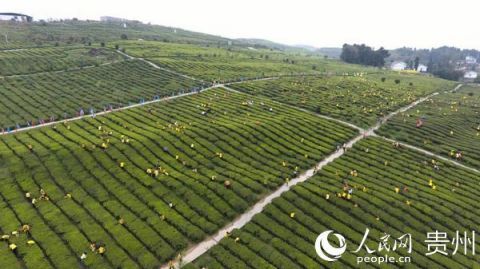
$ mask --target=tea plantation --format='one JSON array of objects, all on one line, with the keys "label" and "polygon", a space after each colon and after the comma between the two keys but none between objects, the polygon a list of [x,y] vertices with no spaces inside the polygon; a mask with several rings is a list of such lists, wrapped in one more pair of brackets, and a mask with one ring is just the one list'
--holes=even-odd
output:
[{"label": "tea plantation", "polygon": [[[389,123],[379,130],[379,133],[388,137],[397,139],[429,150],[436,153],[476,168],[480,168],[480,124],[480,86],[465,85],[455,92],[444,93],[432,98],[427,102],[393,118]],[[417,127],[418,119],[422,122],[421,126]],[[456,154],[460,153],[461,157]]]},{"label": "tea plantation", "polygon": [[[256,81],[233,85],[231,87],[249,94],[264,96],[268,98],[300,107],[323,114],[348,121],[363,127],[371,126],[381,117],[399,108],[411,103],[415,100],[436,91],[450,90],[454,87],[454,83],[424,76],[404,74],[387,73],[385,74],[376,74],[352,76],[310,76],[278,79],[273,81]],[[398,80],[398,85],[394,80]]]},{"label": "tea plantation", "polygon": [[137,103],[167,96],[181,92],[186,92],[201,86],[198,82],[167,72],[153,68],[146,63],[138,60],[120,62],[102,66],[58,73],[44,73],[36,75],[16,77],[8,77],[0,80],[0,127],[5,130],[9,128],[14,129],[17,124],[21,126],[36,124],[41,120],[49,121],[52,117],[57,120],[77,116],[82,109],[84,114],[89,114],[91,110],[98,112],[106,109],[125,106],[131,103]]},{"label": "tea plantation", "polygon": [[[439,170],[432,168],[432,158],[404,148],[397,148],[379,138],[369,138],[362,141],[341,157],[320,171],[309,180],[294,187],[271,204],[260,214],[256,215],[251,222],[239,230],[235,230],[193,263],[183,268],[351,268],[364,267],[397,268],[407,264],[357,264],[357,256],[369,255],[363,245],[358,253],[351,253],[358,248],[367,228],[369,233],[366,243],[369,250],[377,251],[371,256],[382,256],[386,254],[396,258],[400,256],[412,256],[407,268],[473,268],[479,262],[479,258],[471,253],[472,246],[467,244],[468,254],[464,254],[464,244],[454,256],[455,244],[447,244],[447,257],[442,254],[424,255],[430,251],[425,242],[427,234],[436,230],[447,233],[451,242],[457,230],[463,235],[464,231],[471,233],[480,223],[478,215],[478,202],[480,174],[470,172],[445,162],[438,161]],[[318,235],[325,230],[333,230],[343,235],[348,243],[346,252],[336,262],[326,262],[319,258],[313,246]],[[398,248],[393,252],[393,241],[407,233],[411,233],[412,247],[412,254],[407,253],[407,248]],[[391,248],[382,252],[378,250],[379,243],[384,235],[391,235],[387,242]],[[348,199],[343,197],[345,184],[354,191]],[[478,249],[478,240],[474,245]]]},{"label": "tea plantation", "polygon": [[66,70],[74,68],[79,68],[103,64],[123,60],[119,54],[112,50],[99,47],[87,46],[85,47],[75,46],[69,47],[59,47],[35,48],[26,50],[6,51],[0,51],[0,76],[29,74],[41,72]]},{"label": "tea plantation", "polygon": [[[0,200],[2,215],[0,219],[0,232],[8,234],[25,224],[31,225],[30,238],[37,243],[31,247],[26,245],[27,237],[23,234],[9,239],[17,244],[22,258],[18,264],[14,256],[6,247],[0,249],[0,267],[15,265],[36,268],[61,267],[78,267],[80,253],[90,253],[84,264],[92,268],[152,268],[166,262],[191,243],[198,242],[224,225],[266,194],[313,165],[335,149],[335,144],[348,140],[356,134],[354,130],[320,118],[312,114],[279,105],[264,99],[218,89],[166,103],[158,103],[124,111],[0,137],[0,154]],[[108,250],[103,257],[90,252],[90,242],[102,242]],[[41,188],[48,194],[48,202],[39,198]],[[25,194],[29,193],[38,200],[33,204]]]}]

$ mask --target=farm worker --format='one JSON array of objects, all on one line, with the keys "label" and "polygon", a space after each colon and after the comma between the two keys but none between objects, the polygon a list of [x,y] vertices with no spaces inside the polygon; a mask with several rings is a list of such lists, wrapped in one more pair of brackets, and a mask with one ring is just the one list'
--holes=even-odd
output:
[{"label": "farm worker", "polygon": [[436,185],[433,185],[432,188],[434,190],[436,190]]},{"label": "farm worker", "polygon": [[28,240],[27,243],[28,246],[31,246],[35,244],[35,241],[33,240]]},{"label": "farm worker", "polygon": [[22,226],[22,231],[25,233],[29,233],[31,227],[29,226],[31,225],[25,224]]},{"label": "farm worker", "polygon": [[294,218],[295,217],[295,213],[293,212],[291,212],[290,215],[291,218]]},{"label": "farm worker", "polygon": [[125,167],[125,163],[124,162],[120,162],[120,168],[124,168]]},{"label": "farm worker", "polygon": [[330,196],[329,194],[326,194],[325,198],[327,199],[325,200],[329,200]]},{"label": "farm worker", "polygon": [[25,195],[26,198],[29,199],[31,198],[31,193],[29,192],[28,191]]},{"label": "farm worker", "polygon": [[451,132],[450,130],[450,135],[453,135],[454,134],[453,129]]},{"label": "farm worker", "polygon": [[98,253],[103,256],[106,251],[106,248],[104,246],[100,246],[98,249]]},{"label": "farm worker", "polygon": [[452,158],[455,154],[455,150],[452,149],[450,152],[450,155]]},{"label": "farm worker", "polygon": [[83,252],[80,257],[80,258],[82,261],[86,259],[87,258],[87,254],[84,252]]},{"label": "farm worker", "polygon": [[101,146],[103,149],[107,149],[107,145],[104,141],[101,145]]},{"label": "farm worker", "polygon": [[36,198],[33,198],[31,201],[32,205],[35,205],[36,201],[37,201]]},{"label": "farm worker", "polygon": [[194,148],[194,144],[193,143],[189,146],[192,148]]},{"label": "farm worker", "polygon": [[1,240],[8,240],[10,237],[10,235],[2,235],[1,238]]},{"label": "farm worker", "polygon": [[119,218],[118,223],[121,225],[125,224],[125,220],[123,218]]},{"label": "farm worker", "polygon": [[18,231],[12,231],[12,233],[11,234],[17,237],[19,236],[19,235]]},{"label": "farm worker", "polygon": [[175,207],[174,206],[174,205],[171,201],[169,204],[170,209],[171,208]]},{"label": "farm worker", "polygon": [[152,169],[148,168],[146,171],[147,174],[151,175],[152,173]]},{"label": "farm worker", "polygon": [[349,188],[348,193],[349,194],[353,194],[353,188]]},{"label": "farm worker", "polygon": [[98,126],[98,130],[102,131],[100,130],[102,130],[102,126]]},{"label": "farm worker", "polygon": [[237,244],[240,240],[240,238],[238,237],[237,238],[236,236],[235,241]]},{"label": "farm worker", "polygon": [[282,161],[282,166],[286,167],[284,166],[286,166],[286,162],[284,161]]},{"label": "farm worker", "polygon": [[395,192],[398,194],[400,190],[398,187],[395,187]]},{"label": "farm worker", "polygon": [[90,248],[92,252],[95,252],[97,248],[97,246],[96,242],[92,242],[90,245]]},{"label": "farm worker", "polygon": [[171,259],[168,264],[168,268],[171,269],[175,269],[175,266],[173,261]]},{"label": "farm worker", "polygon": [[409,207],[411,204],[412,203],[408,200],[407,199],[406,203]]},{"label": "farm worker", "polygon": [[158,177],[159,173],[159,170],[157,169],[155,169],[154,172],[153,172],[155,177]]},{"label": "farm worker", "polygon": [[212,181],[216,179],[216,176],[214,175],[212,175],[211,178]]},{"label": "farm worker", "polygon": [[48,196],[44,190],[42,189],[40,189],[40,195],[41,193],[40,198],[42,200],[47,200],[47,201],[49,200]]},{"label": "farm worker", "polygon": [[350,195],[352,194],[347,194],[346,198],[348,199],[346,200],[350,200],[352,196]]},{"label": "farm worker", "polygon": [[431,178],[429,181],[429,186],[433,186],[433,180]]},{"label": "farm worker", "polygon": [[364,191],[362,192],[366,192],[367,190],[368,189],[364,186],[362,190]]},{"label": "farm worker", "polygon": [[232,181],[227,180],[224,182],[224,186],[227,188],[231,188],[232,183],[230,182]]},{"label": "farm worker", "polygon": [[9,249],[17,256],[18,254],[18,250],[16,244],[12,243],[9,245]]},{"label": "farm worker", "polygon": [[63,197],[66,199],[71,199],[72,197],[71,193],[65,193],[67,194]]}]

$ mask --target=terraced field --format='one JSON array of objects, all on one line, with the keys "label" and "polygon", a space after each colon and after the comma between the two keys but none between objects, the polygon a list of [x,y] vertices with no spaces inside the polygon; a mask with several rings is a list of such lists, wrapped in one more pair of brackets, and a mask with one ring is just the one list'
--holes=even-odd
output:
[{"label": "terraced field", "polygon": [[[480,134],[480,88],[477,86],[466,85],[461,87],[459,91],[451,93],[445,93],[434,97],[428,102],[395,117],[389,121],[389,123],[379,130],[379,134],[415,145],[429,150],[433,152],[453,159],[457,159],[457,153],[461,153],[462,157],[459,161],[466,164],[480,169]],[[420,127],[417,127],[417,120],[421,120],[424,124]]]},{"label": "terraced field", "polygon": [[123,60],[123,57],[114,51],[103,48],[70,46],[70,47],[31,48],[31,49],[12,51],[0,51],[0,76],[27,74],[42,72],[65,70],[73,68],[78,68],[97,65]]},{"label": "terraced field", "polygon": [[149,40],[158,40],[181,43],[220,44],[218,43],[227,44],[228,39],[217,36],[189,31],[177,28],[168,27],[157,25],[152,25],[131,21],[127,22],[127,27],[124,27],[123,23],[115,22],[85,21],[66,20],[47,22],[19,23],[15,23],[1,20],[0,26],[2,37],[6,34],[9,42],[5,42],[5,38],[0,39],[0,49],[10,49],[35,47],[61,45],[84,44],[91,42],[99,43],[120,40],[123,35],[132,40],[142,39]]},{"label": "terraced field", "polygon": [[144,99],[145,101],[170,95],[185,91],[190,91],[194,88],[200,86],[197,82],[171,73],[156,69],[141,61],[135,60],[79,70],[57,73],[53,72],[21,77],[8,77],[0,80],[0,128],[6,129],[14,129],[16,125],[23,126],[34,123],[38,124],[39,120],[48,121],[52,116],[56,119],[78,115],[82,109],[85,114],[89,114],[92,107],[97,112],[109,107],[118,107],[127,105],[131,102],[137,103]]},{"label": "terraced field", "polygon": [[128,54],[135,57],[145,58],[163,67],[171,69],[191,76],[209,81],[218,81],[222,82],[244,78],[250,78],[281,75],[286,75],[294,73],[312,73],[335,72],[341,70],[344,72],[350,70],[376,71],[375,69],[346,64],[331,60],[325,60],[319,56],[300,54],[287,53],[280,51],[275,51],[264,49],[233,47],[198,46],[194,45],[141,41],[129,41],[127,42],[114,42],[125,49]]},{"label": "terraced field", "polygon": [[[152,268],[172,258],[191,243],[201,240],[224,225],[272,190],[313,165],[335,149],[335,144],[345,142],[357,134],[354,130],[320,118],[312,114],[280,105],[265,99],[219,89],[211,90],[165,103],[157,103],[110,114],[0,137],[0,209],[2,213],[0,220],[0,233],[8,234],[25,224],[31,225],[30,237],[22,233],[17,237],[11,236],[10,241],[19,245],[20,263],[8,249],[5,242],[0,242],[0,268],[12,268],[25,265],[30,268],[78,268],[80,254],[85,251],[88,255],[84,263],[90,268]],[[104,243],[107,251],[103,257],[89,251],[90,242]],[[47,193],[48,201],[39,199],[41,188]],[[27,246],[28,239],[36,241],[34,245]],[[37,199],[32,205],[31,198]]]},{"label": "terraced field", "polygon": [[[386,74],[375,74],[363,76],[312,76],[285,78],[269,81],[255,81],[232,85],[231,88],[253,95],[264,96],[268,98],[307,109],[356,124],[362,127],[372,126],[379,118],[432,92],[448,90],[454,88],[454,83],[424,76],[388,73]],[[400,84],[394,83],[398,78]],[[382,78],[386,79],[382,83]]]},{"label": "terraced field", "polygon": [[[450,243],[457,230],[463,235],[464,230],[471,236],[471,231],[477,229],[480,223],[478,215],[478,203],[480,174],[470,172],[452,164],[436,160],[439,170],[433,167],[431,158],[414,151],[403,148],[397,148],[379,138],[367,138],[357,144],[343,156],[325,167],[314,177],[294,187],[277,199],[240,230],[235,230],[218,244],[198,259],[184,268],[341,268],[393,268],[397,267],[416,268],[474,268],[480,260],[478,256],[471,253],[472,246],[467,244],[467,256],[463,252],[464,245],[453,255],[455,244],[446,243],[448,256],[440,254],[427,255],[426,234],[434,231],[447,232]],[[328,263],[319,258],[313,246],[318,235],[325,230],[333,230],[345,236],[347,243],[347,250],[338,261]],[[377,251],[372,256],[382,256],[386,254],[393,257],[411,256],[411,264],[357,264],[356,257],[368,255],[364,247],[357,253],[351,253],[359,246],[367,228],[371,229],[366,243],[369,249]],[[378,251],[378,245],[385,233],[392,236],[386,241],[392,248],[393,240],[407,233],[411,234],[413,248],[411,254],[407,254],[407,248],[399,248],[395,251]],[[341,197],[346,183],[353,190],[350,199]],[[478,250],[479,244],[477,240],[475,246]]]}]

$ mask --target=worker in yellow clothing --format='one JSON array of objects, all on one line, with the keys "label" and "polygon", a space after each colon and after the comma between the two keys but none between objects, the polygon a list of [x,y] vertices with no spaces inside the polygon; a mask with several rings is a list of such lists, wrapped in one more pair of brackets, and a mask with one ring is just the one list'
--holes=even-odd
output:
[{"label": "worker in yellow clothing", "polygon": [[395,189],[395,193],[397,193],[398,194],[400,190],[398,187],[395,187],[394,191]]},{"label": "worker in yellow clothing", "polygon": [[120,168],[124,168],[125,167],[125,163],[124,162],[120,162]]},{"label": "worker in yellow clothing", "polygon": [[27,243],[28,246],[33,246],[35,243],[35,241],[33,240],[28,240]]},{"label": "worker in yellow clothing", "polygon": [[9,248],[18,258],[18,252],[17,245],[13,243],[12,243],[10,245],[9,243]]},{"label": "worker in yellow clothing", "polygon": [[98,253],[103,256],[106,251],[106,250],[105,246],[100,246],[98,249]]}]

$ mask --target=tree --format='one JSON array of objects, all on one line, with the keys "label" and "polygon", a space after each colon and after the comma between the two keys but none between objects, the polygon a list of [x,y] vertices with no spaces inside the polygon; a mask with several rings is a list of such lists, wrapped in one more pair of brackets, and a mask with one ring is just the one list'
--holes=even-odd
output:
[{"label": "tree", "polygon": [[416,58],[415,56],[414,65],[414,70],[418,70],[420,59],[418,56]]},{"label": "tree", "polygon": [[370,47],[363,44],[360,45],[356,44],[350,45],[345,43],[342,48],[342,52],[340,56],[341,59],[346,62],[373,66],[380,67],[384,66],[385,62],[385,58],[389,57],[389,52],[382,47],[375,51]]}]

